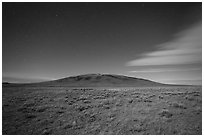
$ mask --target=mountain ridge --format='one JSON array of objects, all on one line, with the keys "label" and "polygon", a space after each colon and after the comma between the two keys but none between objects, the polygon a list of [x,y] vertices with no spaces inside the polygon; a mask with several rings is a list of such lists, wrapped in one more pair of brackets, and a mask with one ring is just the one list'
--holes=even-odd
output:
[{"label": "mountain ridge", "polygon": [[[34,86],[40,86],[57,87],[61,86],[68,87],[148,87],[161,86],[165,86],[168,84],[164,84],[157,82],[155,82],[150,80],[139,78],[127,76],[115,74],[107,74],[95,73],[91,73],[89,74],[85,74],[74,76],[67,77],[55,80],[42,82],[34,83],[24,83],[23,85]],[[23,84],[19,84],[19,83],[15,85],[21,85]],[[9,85],[11,85],[10,83]]]}]

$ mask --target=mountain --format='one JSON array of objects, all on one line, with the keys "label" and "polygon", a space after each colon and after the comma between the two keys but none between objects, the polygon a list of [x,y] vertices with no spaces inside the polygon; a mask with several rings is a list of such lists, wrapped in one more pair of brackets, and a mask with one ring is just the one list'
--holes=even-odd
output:
[{"label": "mountain", "polygon": [[81,75],[69,77],[51,81],[43,82],[39,83],[27,84],[25,85],[36,86],[59,86],[76,87],[144,87],[161,86],[165,86],[165,84],[163,84],[159,83],[144,79],[132,77],[125,76],[121,75],[105,74],[88,74],[84,75]]}]

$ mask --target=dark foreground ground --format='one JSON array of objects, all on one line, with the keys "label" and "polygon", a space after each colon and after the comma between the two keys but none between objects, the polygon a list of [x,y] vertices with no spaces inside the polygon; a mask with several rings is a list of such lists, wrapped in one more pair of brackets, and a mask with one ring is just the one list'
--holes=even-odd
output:
[{"label": "dark foreground ground", "polygon": [[202,134],[202,102],[201,87],[175,87],[145,88],[95,89],[90,88],[74,89],[59,87],[3,87],[2,100],[2,134],[81,134],[126,134],[170,134]]}]

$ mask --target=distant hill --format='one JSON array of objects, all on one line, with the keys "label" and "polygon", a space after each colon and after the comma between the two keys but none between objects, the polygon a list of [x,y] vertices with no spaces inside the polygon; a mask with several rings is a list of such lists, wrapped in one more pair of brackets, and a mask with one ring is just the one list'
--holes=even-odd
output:
[{"label": "distant hill", "polygon": [[163,84],[159,83],[144,79],[132,77],[125,76],[121,75],[105,74],[87,74],[85,75],[81,75],[63,78],[61,79],[51,81],[36,83],[29,84],[25,84],[23,85],[38,86],[52,86],[50,87],[57,86],[76,87],[144,87],[161,86],[165,86],[165,84]]},{"label": "distant hill", "polygon": [[3,85],[7,85],[11,83],[8,82],[2,82]]}]

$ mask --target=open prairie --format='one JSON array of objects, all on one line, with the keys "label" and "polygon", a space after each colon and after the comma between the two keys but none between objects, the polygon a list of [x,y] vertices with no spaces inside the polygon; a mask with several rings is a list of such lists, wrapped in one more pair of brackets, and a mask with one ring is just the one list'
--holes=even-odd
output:
[{"label": "open prairie", "polygon": [[69,134],[67,135],[78,134],[82,135],[87,134],[123,134],[127,135],[132,134],[136,135],[139,134],[161,134],[176,135],[180,134],[184,135],[188,134],[202,134],[202,92],[201,87],[154,87],[132,88],[79,88],[57,87],[31,87],[19,86],[13,87],[7,86],[3,86],[2,101],[2,134],[6,135],[19,134]]}]

